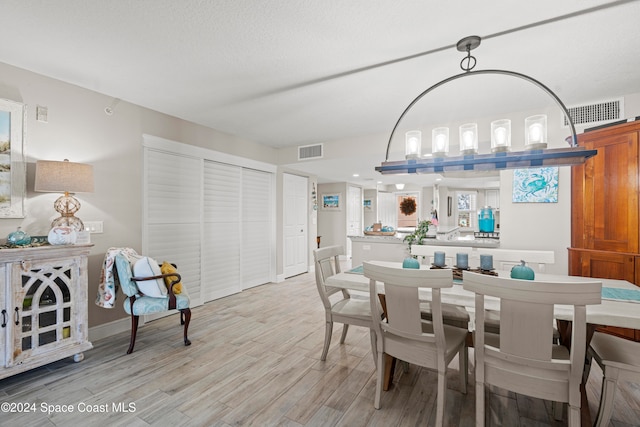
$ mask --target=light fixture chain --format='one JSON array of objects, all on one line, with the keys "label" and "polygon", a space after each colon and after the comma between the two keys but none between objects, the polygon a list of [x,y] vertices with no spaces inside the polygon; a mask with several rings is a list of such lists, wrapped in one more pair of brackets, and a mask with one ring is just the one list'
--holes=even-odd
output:
[{"label": "light fixture chain", "polygon": [[[470,43],[466,45],[467,56],[461,60],[460,65],[461,69],[466,72],[472,71],[471,70],[476,66],[476,62],[477,62],[475,57],[471,55],[471,45]],[[466,61],[466,65],[465,67],[465,63]]]}]

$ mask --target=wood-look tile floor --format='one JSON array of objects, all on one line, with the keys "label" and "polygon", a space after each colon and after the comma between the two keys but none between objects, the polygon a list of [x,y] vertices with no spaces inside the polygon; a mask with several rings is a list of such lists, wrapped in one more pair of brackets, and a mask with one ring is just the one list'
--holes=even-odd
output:
[{"label": "wood-look tile floor", "polygon": [[[351,327],[345,344],[339,344],[342,325],[335,325],[332,343],[326,362],[319,361],[324,335],[324,315],[312,274],[303,274],[280,283],[264,285],[194,308],[190,330],[191,347],[182,346],[182,332],[177,314],[148,323],[140,328],[134,353],[125,355],[130,334],[123,333],[93,343],[95,348],[85,353],[85,360],[79,363],[66,359],[0,381],[0,401],[27,405],[36,412],[12,413],[0,412],[0,425],[25,426],[314,426],[428,426],[434,424],[436,376],[433,372],[413,366],[397,370],[392,389],[383,393],[381,410],[374,410],[375,374],[368,331],[362,328]],[[486,399],[488,425],[517,426],[566,426],[566,419],[557,423],[550,415],[551,403],[499,390],[490,390]],[[472,374],[467,395],[459,393],[457,363],[454,359],[450,369],[447,395],[446,424],[450,426],[474,426],[475,397]],[[616,397],[613,426],[640,426],[640,384],[625,384]],[[596,364],[592,370],[588,385],[590,411],[593,417],[597,410],[602,375]],[[62,407],[68,404],[74,412],[63,412]],[[47,407],[54,408],[50,415],[42,411]]]}]

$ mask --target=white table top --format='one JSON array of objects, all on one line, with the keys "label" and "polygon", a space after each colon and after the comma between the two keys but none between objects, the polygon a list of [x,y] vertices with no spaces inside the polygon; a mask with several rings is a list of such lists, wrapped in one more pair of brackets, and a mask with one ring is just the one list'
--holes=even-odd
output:
[{"label": "white table top", "polygon": [[[592,324],[640,329],[640,303],[609,300],[603,299],[601,304],[587,306],[587,321]],[[369,293],[369,280],[364,275],[355,273],[342,272],[330,277],[326,281],[327,286],[347,289]],[[640,290],[640,288],[631,283],[622,280],[604,279],[564,275],[536,274],[536,280],[549,280],[570,282],[601,281],[603,287],[631,289]],[[462,306],[472,310],[475,305],[475,293],[464,290],[461,284],[454,283],[451,288],[442,288],[441,293],[442,302]],[[555,318],[563,320],[571,320],[572,314],[572,308],[568,306],[557,305],[555,309]],[[499,310],[499,303],[497,299],[490,297],[485,297],[486,308],[490,309]],[[421,298],[430,299],[430,291],[425,290],[420,293]],[[510,277],[510,271],[498,271],[499,276]],[[401,268],[401,263],[385,263],[387,265]],[[429,268],[425,265],[420,268]]]}]

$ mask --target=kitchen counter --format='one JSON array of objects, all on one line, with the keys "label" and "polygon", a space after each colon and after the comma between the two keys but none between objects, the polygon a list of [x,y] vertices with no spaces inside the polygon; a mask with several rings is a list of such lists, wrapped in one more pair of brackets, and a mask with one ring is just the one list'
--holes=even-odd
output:
[{"label": "kitchen counter", "polygon": [[[368,235],[348,236],[351,240],[352,244],[352,265],[358,265],[365,261],[375,260],[382,261],[399,261],[408,256],[408,245],[403,240],[408,233],[396,233],[396,236],[372,236]],[[422,241],[425,245],[434,246],[444,246],[478,248],[498,248],[500,244],[498,239],[485,238],[479,239],[474,239],[472,235],[470,238],[463,238],[459,237],[449,240],[444,240],[437,238],[430,238]]]}]

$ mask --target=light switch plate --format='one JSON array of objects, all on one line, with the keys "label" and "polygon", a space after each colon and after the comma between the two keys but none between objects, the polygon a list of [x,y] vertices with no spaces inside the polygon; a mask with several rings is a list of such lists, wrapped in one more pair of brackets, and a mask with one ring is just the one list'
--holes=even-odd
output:
[{"label": "light switch plate", "polygon": [[102,233],[103,233],[103,221],[84,221],[85,230],[88,231],[93,234]]}]

